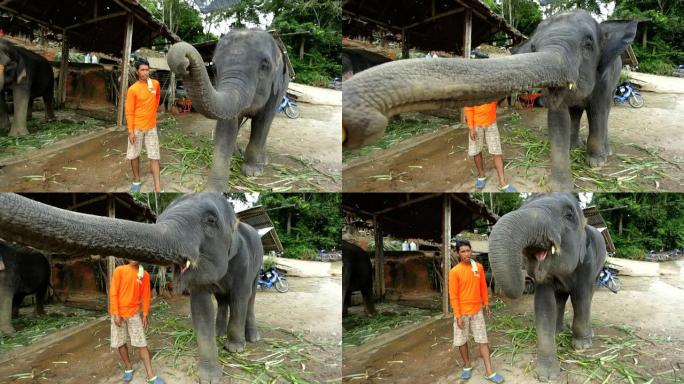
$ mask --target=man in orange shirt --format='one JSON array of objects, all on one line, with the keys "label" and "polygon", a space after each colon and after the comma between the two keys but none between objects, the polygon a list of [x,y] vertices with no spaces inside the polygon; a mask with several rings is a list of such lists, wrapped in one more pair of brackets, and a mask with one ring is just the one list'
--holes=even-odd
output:
[{"label": "man in orange shirt", "polygon": [[488,150],[494,160],[495,168],[497,172],[500,190],[504,192],[516,192],[515,188],[508,184],[505,179],[500,138],[496,121],[496,114],[497,102],[493,102],[464,108],[464,111],[469,130],[469,138],[468,155],[474,157],[475,164],[478,172],[478,177],[476,181],[476,189],[481,190],[485,187],[486,179],[483,163],[482,151],[486,139]]},{"label": "man in orange shirt", "polygon": [[466,380],[471,377],[472,372],[467,341],[470,328],[475,342],[479,344],[479,350],[485,366],[487,380],[497,383],[502,383],[504,379],[501,375],[493,371],[490,360],[487,335],[484,317],[482,311],[482,305],[484,304],[487,315],[492,316],[488,300],[488,290],[484,271],[482,265],[471,259],[471,245],[466,239],[457,243],[456,249],[461,261],[449,271],[448,281],[450,302],[454,313],[454,335],[453,346],[458,346],[460,354],[464,361],[461,379]]},{"label": "man in orange shirt", "polygon": [[139,158],[144,140],[154,182],[155,192],[160,192],[160,168],[159,161],[160,157],[159,142],[156,126],[157,111],[160,98],[160,86],[158,81],[149,78],[149,64],[144,58],[138,58],[135,63],[136,73],[139,80],[128,88],[125,107],[128,132],[128,145],[126,158],[131,161],[131,166],[133,174],[133,181],[130,192],[140,192],[140,171]]},{"label": "man in orange shirt", "polygon": [[[137,347],[147,373],[147,382],[153,384],[166,384],[162,378],[153,374],[150,354],[146,341],[144,330],[148,325],[148,318],[150,303],[150,276],[137,261],[129,260],[128,264],[117,267],[114,271],[109,292],[111,323],[111,348],[117,348],[125,366],[123,381],[130,382],[133,378],[133,370],[126,343],[129,337],[132,346]],[[142,319],[140,315],[140,308],[142,304]]]}]

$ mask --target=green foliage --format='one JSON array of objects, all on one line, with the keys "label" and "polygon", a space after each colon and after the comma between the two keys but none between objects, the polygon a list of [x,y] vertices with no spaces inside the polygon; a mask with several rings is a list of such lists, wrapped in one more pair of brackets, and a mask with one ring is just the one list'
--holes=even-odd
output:
[{"label": "green foliage", "polygon": [[[342,214],[340,209],[341,199],[340,194],[315,193],[297,193],[283,194],[272,193],[259,195],[258,203],[266,208],[273,222],[284,249],[285,257],[305,259],[314,259],[320,249],[340,248],[341,243]],[[288,233],[288,219],[290,223],[290,229]]]},{"label": "green foliage", "polygon": [[[622,207],[626,208],[602,212],[602,215],[608,224],[610,232],[617,250],[617,255],[623,255],[629,258],[643,258],[649,250],[668,250],[684,247],[684,195],[673,193],[613,193],[609,194],[595,194],[592,203],[601,209]],[[620,218],[622,218],[622,234],[619,233],[619,226]]]},{"label": "green foliage", "polygon": [[[490,193],[480,192],[478,193],[471,193],[471,198],[479,201],[490,209],[494,213],[500,217],[507,213],[519,208],[523,201],[522,195],[518,193]],[[474,227],[478,229],[479,233],[487,233],[490,223],[486,220],[482,218],[478,218],[475,223]]]},{"label": "green foliage", "polygon": [[262,267],[264,270],[268,270],[276,266],[277,262],[276,263],[276,258],[272,257],[268,256],[270,257],[265,257],[263,260]]},{"label": "green foliage", "polygon": [[[167,25],[171,24],[171,30],[179,36],[184,41],[193,44],[209,41],[217,39],[216,35],[204,33],[203,23],[199,11],[192,7],[187,1],[181,0],[139,0],[140,4],[148,10],[157,20],[161,21]],[[154,45],[158,46],[164,44],[165,40],[161,37],[154,40]]]},{"label": "green foliage", "polygon": [[617,248],[615,253],[616,257],[628,259],[639,260],[645,260],[647,253],[644,248],[636,245],[625,245]]}]

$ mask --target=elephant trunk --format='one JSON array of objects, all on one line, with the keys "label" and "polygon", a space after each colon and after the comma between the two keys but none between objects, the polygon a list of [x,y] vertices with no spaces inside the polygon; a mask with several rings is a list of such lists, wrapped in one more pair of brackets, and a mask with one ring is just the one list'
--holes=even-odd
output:
[{"label": "elephant trunk", "polygon": [[252,103],[249,96],[242,93],[235,88],[216,90],[212,85],[201,55],[193,46],[185,42],[180,42],[173,45],[167,53],[167,61],[170,68],[178,77],[183,79],[183,83],[195,109],[208,118],[219,120],[235,118]]},{"label": "elephant trunk", "polygon": [[0,238],[47,251],[79,255],[90,255],[115,256],[159,264],[182,263],[198,254],[188,246],[176,240],[177,229],[167,224],[147,224],[78,213],[64,210],[47,205],[11,193],[2,193],[0,197]]},{"label": "elephant trunk", "polygon": [[434,110],[446,108],[480,104],[499,99],[513,92],[538,87],[547,87],[559,90],[566,88],[573,89],[578,75],[571,70],[564,55],[557,51],[550,51],[516,55],[503,58],[483,60],[448,59],[417,59],[401,60],[380,65],[359,73],[343,83],[343,133],[347,136],[343,146],[353,149],[369,144],[384,134],[389,117],[401,113]]}]

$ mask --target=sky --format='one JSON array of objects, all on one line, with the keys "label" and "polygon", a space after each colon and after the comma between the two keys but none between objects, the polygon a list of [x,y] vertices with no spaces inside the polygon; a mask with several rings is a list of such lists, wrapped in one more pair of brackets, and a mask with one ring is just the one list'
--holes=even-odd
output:
[{"label": "sky", "polygon": [[245,193],[248,202],[246,204],[241,201],[237,200],[228,199],[233,205],[235,211],[238,212],[254,207],[259,197],[259,193]]}]

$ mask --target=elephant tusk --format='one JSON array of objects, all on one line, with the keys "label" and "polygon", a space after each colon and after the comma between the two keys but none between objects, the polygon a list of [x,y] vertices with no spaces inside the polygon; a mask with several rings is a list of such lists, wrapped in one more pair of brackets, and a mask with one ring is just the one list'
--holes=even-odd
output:
[{"label": "elephant tusk", "polygon": [[185,272],[189,268],[191,264],[190,260],[186,260],[186,261],[185,265],[181,268],[181,274]]},{"label": "elephant tusk", "polygon": [[556,250],[555,245],[552,245],[551,249],[551,253],[553,256],[556,252]]},{"label": "elephant tusk", "polygon": [[575,88],[575,83],[573,82],[569,82],[568,84],[568,88],[569,90],[573,90],[574,86]]}]

